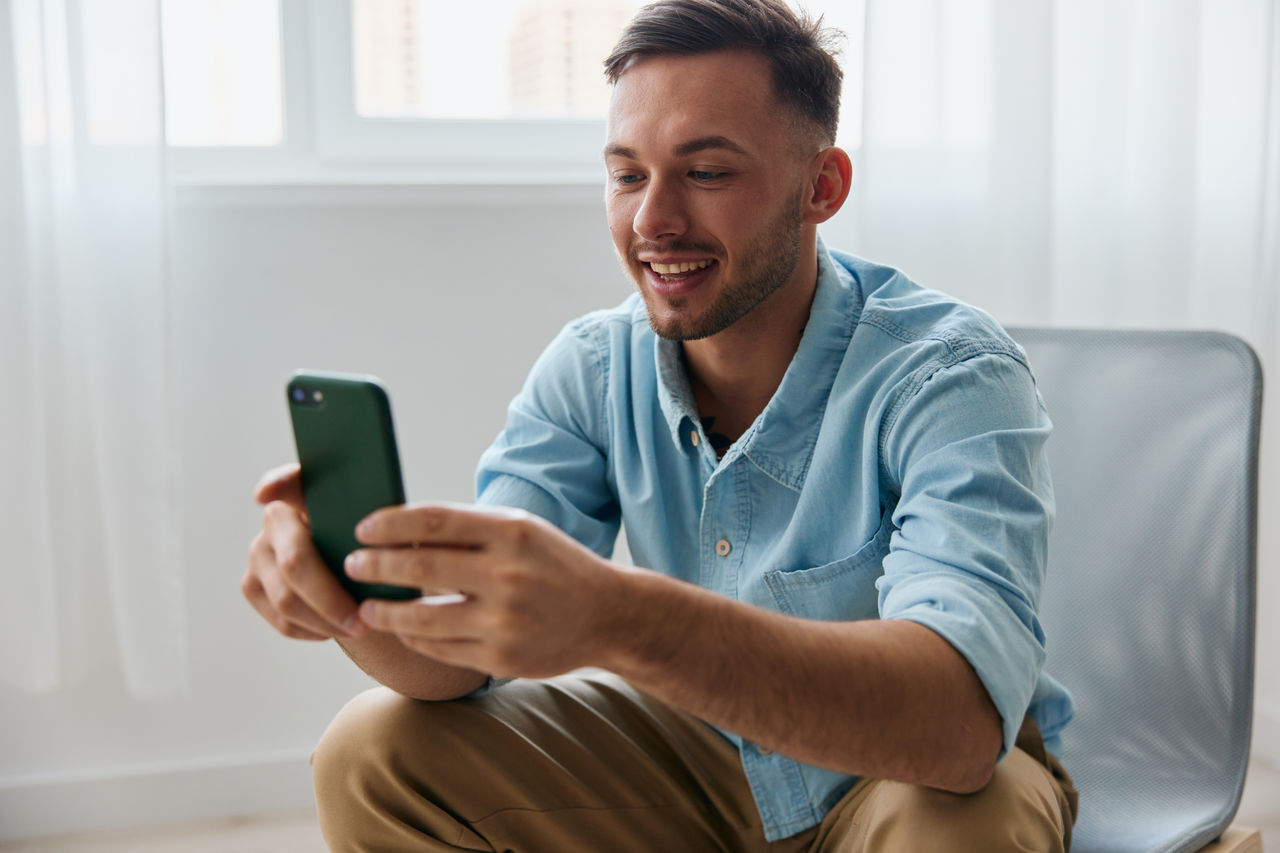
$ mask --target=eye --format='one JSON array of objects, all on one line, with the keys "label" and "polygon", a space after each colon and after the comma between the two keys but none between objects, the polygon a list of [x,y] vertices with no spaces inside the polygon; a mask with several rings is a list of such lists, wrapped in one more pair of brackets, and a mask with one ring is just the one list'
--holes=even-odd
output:
[{"label": "eye", "polygon": [[701,182],[711,182],[724,177],[728,174],[724,172],[718,172],[706,170],[690,170],[689,175],[695,180]]},{"label": "eye", "polygon": [[634,185],[642,180],[642,176],[634,173],[622,173],[614,176],[614,181],[618,184],[624,186]]}]

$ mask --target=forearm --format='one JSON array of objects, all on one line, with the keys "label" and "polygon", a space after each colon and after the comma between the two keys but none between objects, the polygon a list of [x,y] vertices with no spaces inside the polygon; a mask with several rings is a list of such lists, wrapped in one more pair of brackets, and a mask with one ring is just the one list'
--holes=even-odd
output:
[{"label": "forearm", "polygon": [[337,642],[351,660],[367,674],[381,684],[410,698],[436,701],[458,698],[474,691],[486,682],[488,676],[477,671],[442,663],[408,649],[393,634],[373,631],[359,638],[339,638]]},{"label": "forearm", "polygon": [[1001,742],[1000,718],[972,668],[954,648],[928,627],[905,621],[820,622],[781,615],[732,600],[651,572],[624,572],[621,583],[626,609],[601,645],[604,665],[658,698],[765,747],[798,760],[861,776],[905,781],[956,791],[977,790],[989,779]]}]

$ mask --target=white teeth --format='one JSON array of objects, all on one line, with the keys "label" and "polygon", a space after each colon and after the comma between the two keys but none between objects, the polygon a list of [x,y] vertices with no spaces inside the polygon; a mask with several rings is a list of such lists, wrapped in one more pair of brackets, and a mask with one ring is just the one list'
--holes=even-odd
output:
[{"label": "white teeth", "polygon": [[655,262],[650,263],[651,268],[659,275],[669,275],[683,273],[708,267],[715,260],[711,259],[701,260],[703,261],[691,262],[684,262],[672,264],[663,264]]}]

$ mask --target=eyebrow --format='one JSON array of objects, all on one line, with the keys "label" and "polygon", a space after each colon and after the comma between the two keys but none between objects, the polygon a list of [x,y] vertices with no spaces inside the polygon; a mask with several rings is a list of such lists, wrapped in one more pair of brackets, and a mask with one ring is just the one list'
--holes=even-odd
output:
[{"label": "eyebrow", "polygon": [[[720,135],[713,135],[698,138],[682,143],[674,149],[675,156],[686,156],[706,150],[720,149],[747,156],[748,151],[727,137]],[[618,144],[611,144],[606,147],[603,153],[605,157],[616,156],[632,159],[638,159],[635,149]]]}]

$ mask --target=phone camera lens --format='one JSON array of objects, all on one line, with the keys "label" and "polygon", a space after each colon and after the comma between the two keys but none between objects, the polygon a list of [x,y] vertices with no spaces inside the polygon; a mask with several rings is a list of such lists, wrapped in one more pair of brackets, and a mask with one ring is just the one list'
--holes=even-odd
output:
[{"label": "phone camera lens", "polygon": [[300,403],[304,402],[306,398],[306,392],[301,388],[296,387],[292,389],[292,397],[295,402]]}]

